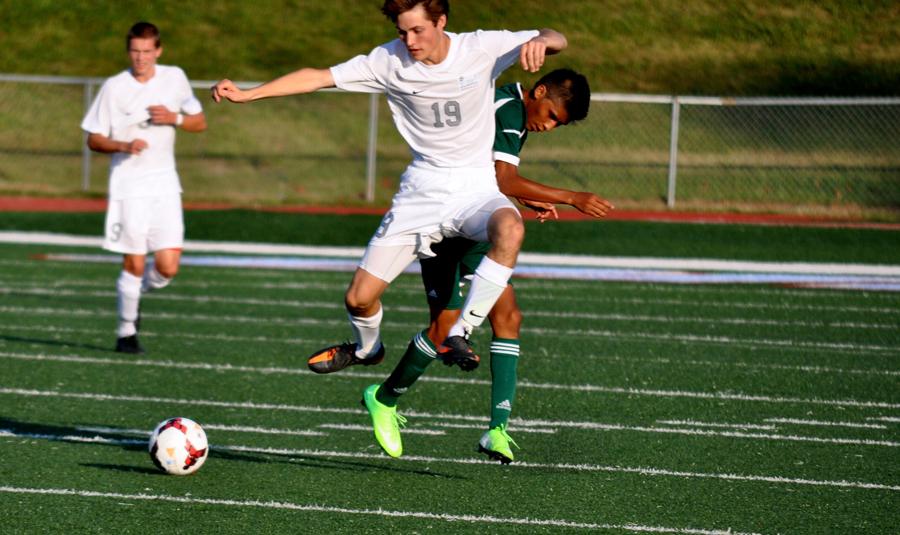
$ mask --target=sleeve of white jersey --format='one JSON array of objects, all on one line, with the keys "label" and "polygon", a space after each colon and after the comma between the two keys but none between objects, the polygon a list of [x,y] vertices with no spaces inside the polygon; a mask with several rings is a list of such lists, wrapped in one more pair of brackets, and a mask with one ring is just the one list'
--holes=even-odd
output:
[{"label": "sleeve of white jersey", "polygon": [[110,81],[108,79],[102,86],[81,123],[81,129],[90,134],[98,134],[109,137],[112,130],[112,119],[110,111],[109,88]]},{"label": "sleeve of white jersey", "polygon": [[498,78],[502,72],[517,62],[519,58],[520,49],[522,45],[540,34],[538,30],[529,30],[514,32],[503,30],[501,31],[478,31],[481,47],[492,56],[497,58],[492,73],[494,79]]},{"label": "sleeve of white jersey", "polygon": [[181,113],[189,115],[195,115],[201,113],[203,111],[201,102],[196,97],[192,89],[185,73],[179,68],[179,93],[181,100],[179,111]]},{"label": "sleeve of white jersey", "polygon": [[336,87],[346,91],[369,93],[380,93],[385,91],[385,85],[382,81],[387,78],[385,74],[389,69],[389,55],[385,47],[377,47],[371,51],[369,55],[359,55],[343,63],[333,66],[330,70]]}]

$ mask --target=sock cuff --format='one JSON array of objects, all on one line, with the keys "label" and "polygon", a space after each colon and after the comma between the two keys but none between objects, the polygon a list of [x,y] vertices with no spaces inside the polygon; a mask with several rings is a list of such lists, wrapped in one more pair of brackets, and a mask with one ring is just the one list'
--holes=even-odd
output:
[{"label": "sock cuff", "polygon": [[512,275],[514,269],[500,264],[485,256],[478,265],[475,271],[475,275],[478,276],[491,283],[501,287],[505,287]]},{"label": "sock cuff", "polygon": [[134,275],[127,271],[123,269],[120,273],[119,280],[126,284],[140,284],[143,278],[135,275]]},{"label": "sock cuff", "polygon": [[427,331],[423,331],[418,333],[413,339],[412,342],[419,351],[432,358],[436,358],[437,354],[436,348],[427,335]]},{"label": "sock cuff", "polygon": [[504,339],[495,339],[491,341],[490,350],[491,355],[503,355],[513,357],[519,357],[520,353],[520,345],[518,340]]},{"label": "sock cuff", "polygon": [[158,270],[154,262],[145,272],[142,282],[142,292],[148,292],[165,288],[170,283],[172,279],[163,276]]},{"label": "sock cuff", "polygon": [[121,293],[132,296],[140,294],[142,285],[142,278],[134,275],[124,270],[123,270],[116,282],[117,290]]},{"label": "sock cuff", "polygon": [[373,315],[368,317],[359,317],[348,313],[348,316],[352,324],[367,328],[372,328],[380,325],[383,315],[383,308],[379,308],[377,312]]}]

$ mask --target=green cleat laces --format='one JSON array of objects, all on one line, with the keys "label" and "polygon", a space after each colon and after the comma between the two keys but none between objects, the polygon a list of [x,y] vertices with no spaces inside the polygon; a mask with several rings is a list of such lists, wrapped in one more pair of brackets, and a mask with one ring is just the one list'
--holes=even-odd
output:
[{"label": "green cleat laces", "polygon": [[373,384],[366,388],[363,393],[362,403],[368,411],[371,417],[376,440],[383,450],[390,456],[396,458],[402,456],[402,442],[399,429],[405,426],[407,419],[397,413],[396,407],[390,407],[379,402],[376,398],[376,394],[381,385]]},{"label": "green cleat laces", "polygon": [[500,461],[503,464],[509,464],[514,460],[514,456],[510,447],[510,443],[518,449],[518,445],[508,434],[506,430],[506,423],[499,426],[492,428],[481,437],[478,447],[478,451],[487,454],[491,459]]}]

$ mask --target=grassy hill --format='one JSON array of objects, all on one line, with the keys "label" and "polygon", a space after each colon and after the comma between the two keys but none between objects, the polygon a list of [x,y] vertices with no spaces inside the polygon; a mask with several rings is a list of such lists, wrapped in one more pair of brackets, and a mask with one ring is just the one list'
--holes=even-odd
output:
[{"label": "grassy hill", "polygon": [[[900,86],[900,4],[893,1],[800,0],[788,3],[771,1],[661,0],[650,1],[590,0],[562,2],[547,0],[454,0],[451,4],[450,30],[459,31],[486,28],[518,29],[548,26],[564,32],[571,47],[559,61],[587,73],[595,91],[695,94],[770,95],[896,95]],[[380,0],[264,0],[257,2],[108,2],[41,0],[0,0],[0,12],[5,23],[0,28],[0,72],[106,76],[124,67],[123,35],[131,23],[145,18],[158,24],[164,32],[165,62],[182,65],[193,79],[266,79],[301,66],[329,66],[394,37],[393,28],[379,12]]]}]

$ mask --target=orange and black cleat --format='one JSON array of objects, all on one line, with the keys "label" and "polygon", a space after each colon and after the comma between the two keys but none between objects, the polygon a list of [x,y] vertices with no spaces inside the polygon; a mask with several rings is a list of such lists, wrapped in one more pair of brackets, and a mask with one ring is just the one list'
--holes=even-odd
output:
[{"label": "orange and black cleat", "polygon": [[385,348],[383,343],[376,352],[364,358],[356,357],[356,342],[345,342],[345,343],[328,347],[316,352],[308,358],[308,366],[311,371],[320,374],[326,374],[336,372],[353,365],[361,365],[368,366],[380,364],[383,360],[385,355]]},{"label": "orange and black cleat", "polygon": [[480,362],[480,358],[470,347],[467,337],[461,336],[449,336],[437,350],[437,356],[448,366],[458,365],[462,371],[471,371],[477,368]]}]

